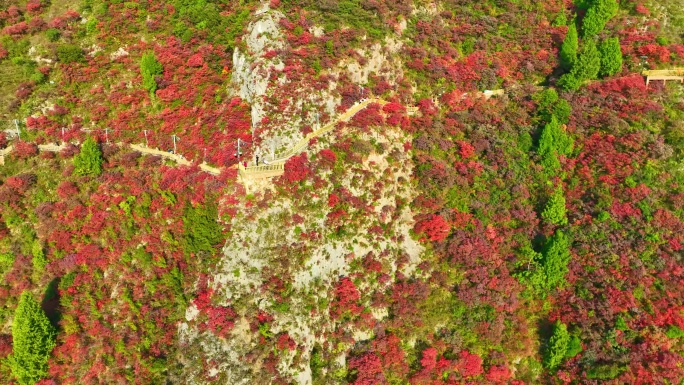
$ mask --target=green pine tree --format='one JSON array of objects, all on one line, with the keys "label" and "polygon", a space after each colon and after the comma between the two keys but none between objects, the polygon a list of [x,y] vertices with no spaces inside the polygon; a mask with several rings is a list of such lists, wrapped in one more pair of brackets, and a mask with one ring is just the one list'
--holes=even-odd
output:
[{"label": "green pine tree", "polygon": [[555,115],[552,115],[550,122],[545,125],[540,138],[537,151],[539,155],[544,156],[554,152],[559,153],[557,154],[567,156],[571,154],[574,147],[574,141],[563,128]]},{"label": "green pine tree", "polygon": [[566,225],[568,221],[566,214],[565,200],[562,187],[560,185],[555,191],[548,201],[544,210],[541,215],[542,219],[548,224],[560,226],[561,225]]},{"label": "green pine tree", "polygon": [[621,71],[623,62],[622,54],[618,37],[610,38],[603,41],[599,48],[601,67],[600,74],[603,76],[611,76]]},{"label": "green pine tree", "polygon": [[547,293],[564,285],[565,281],[565,276],[568,271],[567,265],[570,259],[570,240],[562,231],[557,230],[555,234],[549,239],[543,253],[542,268],[545,279],[544,289]]},{"label": "green pine tree", "polygon": [[92,137],[88,137],[82,144],[80,153],[74,157],[74,164],[75,168],[74,172],[79,175],[97,176],[101,174],[103,161],[102,154],[96,141]]},{"label": "green pine tree", "polygon": [[601,58],[596,43],[595,39],[584,39],[582,47],[577,60],[571,72],[577,79],[581,81],[595,79],[597,78],[601,67]]},{"label": "green pine tree", "polygon": [[143,87],[151,93],[155,92],[157,88],[157,84],[155,78],[163,73],[163,67],[161,63],[155,57],[154,53],[150,52],[143,54],[140,65],[141,74],[143,79]]},{"label": "green pine tree", "polygon": [[557,320],[553,328],[553,333],[549,341],[544,357],[544,365],[550,370],[555,370],[561,364],[567,353],[570,337],[567,330],[567,326],[559,320]]},{"label": "green pine tree", "polygon": [[560,60],[562,68],[566,70],[571,70],[573,66],[577,59],[577,54],[579,45],[578,40],[578,34],[576,26],[574,21],[570,23],[570,24],[565,38],[561,46],[560,53]]},{"label": "green pine tree", "polygon": [[55,340],[56,332],[38,303],[29,292],[22,292],[14,316],[12,327],[13,349],[8,361],[13,375],[20,385],[32,385],[48,375],[48,360],[51,353],[56,344]]},{"label": "green pine tree", "polygon": [[604,29],[607,22],[615,16],[616,16],[619,8],[619,6],[616,0],[593,0],[586,13],[583,19],[583,37],[590,37],[596,35]]}]

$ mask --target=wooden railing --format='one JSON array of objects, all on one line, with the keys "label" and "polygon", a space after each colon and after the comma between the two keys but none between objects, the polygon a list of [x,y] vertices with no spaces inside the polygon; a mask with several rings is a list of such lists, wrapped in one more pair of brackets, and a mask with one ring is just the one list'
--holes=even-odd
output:
[{"label": "wooden railing", "polygon": [[248,166],[246,167],[241,164],[238,165],[238,173],[241,178],[247,178],[254,179],[267,178],[282,175],[284,172],[284,163],[278,163],[276,164],[272,164],[256,166]]}]

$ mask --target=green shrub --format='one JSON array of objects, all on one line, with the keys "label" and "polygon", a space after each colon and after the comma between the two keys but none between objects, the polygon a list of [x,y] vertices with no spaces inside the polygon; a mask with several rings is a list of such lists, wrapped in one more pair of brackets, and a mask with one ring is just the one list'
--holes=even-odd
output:
[{"label": "green shrub", "polygon": [[555,225],[566,225],[568,222],[566,214],[565,200],[562,187],[559,186],[555,191],[548,201],[544,210],[541,215],[542,219],[548,224]]},{"label": "green shrub", "polygon": [[34,239],[31,251],[32,255],[32,264],[36,270],[41,271],[44,269],[48,262],[45,256],[42,245],[38,239]]},{"label": "green shrub", "polygon": [[566,70],[571,70],[573,66],[577,59],[577,54],[579,45],[578,40],[578,34],[576,26],[574,21],[569,25],[568,31],[564,40],[561,46],[560,53],[560,60],[562,68]]},{"label": "green shrub", "polygon": [[57,47],[57,56],[59,61],[66,64],[78,62],[83,62],[85,58],[83,51],[80,47],[75,45],[69,44],[64,44]]},{"label": "green shrub", "polygon": [[9,271],[13,265],[15,260],[15,258],[14,254],[10,253],[0,253],[0,275],[4,274],[7,271]]},{"label": "green shrub", "polygon": [[559,96],[554,88],[547,88],[533,95],[532,94],[532,98],[537,104],[538,109],[543,113],[541,114],[547,114],[550,119],[550,112],[558,100]]},{"label": "green shrub", "polygon": [[22,292],[15,312],[12,327],[13,348],[8,360],[12,373],[20,385],[32,385],[48,375],[48,360],[51,352],[56,345],[55,340],[56,332],[38,303],[29,292]]},{"label": "green shrub", "polygon": [[535,94],[532,97],[537,104],[539,111],[538,113],[542,120],[546,122],[550,122],[553,114],[555,115],[559,123],[564,124],[568,122],[572,111],[569,103],[565,99],[559,98],[557,91],[553,88],[547,88],[542,91]]},{"label": "green shrub", "polygon": [[596,366],[587,370],[587,378],[592,379],[608,380],[616,378],[624,369],[615,364],[605,364]]},{"label": "green shrub", "polygon": [[609,38],[603,41],[599,48],[601,65],[600,74],[603,76],[611,76],[616,74],[621,71],[623,62],[622,54],[618,38]]},{"label": "green shrub", "polygon": [[676,326],[672,325],[670,325],[665,333],[667,337],[674,339],[678,339],[684,337],[684,330],[683,330]]},{"label": "green shrub", "polygon": [[567,326],[559,320],[557,320],[553,328],[553,333],[550,339],[545,353],[543,362],[545,367],[550,370],[555,370],[562,362],[565,357],[568,350],[568,346],[570,341],[570,337],[567,330]]},{"label": "green shrub", "polygon": [[75,167],[74,171],[77,175],[98,176],[102,173],[102,162],[103,164],[102,154],[96,141],[92,137],[88,137],[82,144],[80,153],[74,157],[74,165]]},{"label": "green shrub", "polygon": [[629,329],[629,328],[626,322],[622,316],[623,315],[618,315],[617,319],[616,317],[615,328],[618,330],[625,331]]},{"label": "green shrub", "polygon": [[576,336],[572,336],[569,341],[568,344],[565,356],[567,358],[572,358],[578,355],[583,349],[581,344],[581,340]]},{"label": "green shrub", "polygon": [[55,28],[51,28],[46,30],[46,37],[47,37],[49,41],[54,42],[58,40],[61,36],[61,32],[57,29]]},{"label": "green shrub", "polygon": [[161,63],[155,57],[154,53],[149,52],[142,55],[140,66],[140,69],[143,80],[143,88],[149,91],[150,93],[154,93],[157,89],[156,76],[163,74],[163,67]]},{"label": "green shrub", "polygon": [[574,74],[570,73],[565,73],[567,74],[562,75],[560,79],[558,80],[557,85],[565,90],[578,90],[582,84],[582,81],[577,78]]},{"label": "green shrub", "polygon": [[185,232],[185,248],[187,253],[212,252],[215,246],[221,242],[222,238],[222,232],[221,227],[218,222],[218,212],[215,204],[208,204],[205,206],[194,207],[190,205],[186,207],[183,219]]},{"label": "green shrub", "polygon": [[572,109],[568,101],[564,99],[559,99],[557,103],[553,107],[552,115],[555,115],[559,122],[559,123],[564,124],[568,123],[570,116],[572,112]]}]

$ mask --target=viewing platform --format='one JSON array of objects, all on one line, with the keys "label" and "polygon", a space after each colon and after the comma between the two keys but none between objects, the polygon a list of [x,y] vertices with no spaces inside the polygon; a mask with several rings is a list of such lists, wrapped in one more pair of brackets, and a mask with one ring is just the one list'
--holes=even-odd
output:
[{"label": "viewing platform", "polygon": [[660,81],[660,80],[665,82],[669,80],[675,80],[684,83],[684,68],[672,68],[674,69],[660,70],[648,70],[641,72],[646,78],[646,85],[648,86],[651,81]]}]

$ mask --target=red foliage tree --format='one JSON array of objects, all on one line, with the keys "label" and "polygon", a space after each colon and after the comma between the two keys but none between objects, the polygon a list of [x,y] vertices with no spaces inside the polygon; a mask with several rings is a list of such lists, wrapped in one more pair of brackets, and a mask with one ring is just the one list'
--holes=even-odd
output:
[{"label": "red foliage tree", "polygon": [[481,357],[475,354],[472,354],[465,350],[460,352],[458,363],[458,367],[460,374],[464,377],[472,377],[477,376],[483,373],[482,362]]}]

